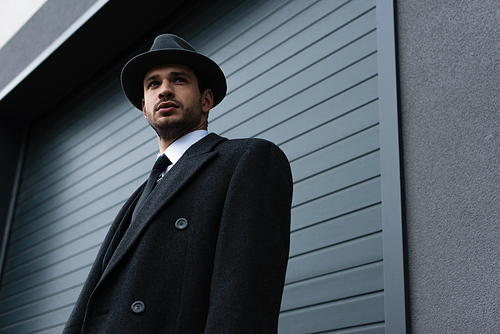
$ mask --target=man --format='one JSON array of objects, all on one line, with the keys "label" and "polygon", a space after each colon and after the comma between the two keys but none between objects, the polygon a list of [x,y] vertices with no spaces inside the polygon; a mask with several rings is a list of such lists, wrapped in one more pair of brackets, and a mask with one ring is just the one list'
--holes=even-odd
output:
[{"label": "man", "polygon": [[193,47],[177,36],[167,34],[157,37],[150,51],[142,54],[129,61],[122,70],[122,86],[128,98],[143,114],[157,134],[161,156],[155,164],[149,180],[138,189],[123,206],[109,230],[65,329],[66,333],[276,333],[280,305],[288,256],[292,182],[289,164],[284,154],[272,143],[257,139],[228,140],[207,131],[208,111],[225,97],[227,81],[216,63],[196,52]]}]

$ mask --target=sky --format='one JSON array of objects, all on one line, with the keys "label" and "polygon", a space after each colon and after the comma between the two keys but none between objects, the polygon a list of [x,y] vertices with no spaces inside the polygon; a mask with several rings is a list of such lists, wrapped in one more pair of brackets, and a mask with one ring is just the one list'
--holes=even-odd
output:
[{"label": "sky", "polygon": [[30,19],[47,0],[0,0],[0,47],[1,49],[19,29]]}]

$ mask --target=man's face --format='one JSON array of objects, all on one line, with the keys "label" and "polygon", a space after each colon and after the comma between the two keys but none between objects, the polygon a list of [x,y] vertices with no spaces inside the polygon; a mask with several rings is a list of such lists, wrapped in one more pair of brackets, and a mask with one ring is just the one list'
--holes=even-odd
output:
[{"label": "man's face", "polygon": [[142,107],[143,113],[151,127],[157,132],[159,139],[167,142],[171,142],[192,131],[207,128],[207,124],[208,112],[213,104],[213,96],[211,90],[206,90],[203,94],[199,91],[197,78],[195,74],[189,67],[181,65],[163,65],[150,69],[146,74],[143,81],[144,97],[142,101]]}]

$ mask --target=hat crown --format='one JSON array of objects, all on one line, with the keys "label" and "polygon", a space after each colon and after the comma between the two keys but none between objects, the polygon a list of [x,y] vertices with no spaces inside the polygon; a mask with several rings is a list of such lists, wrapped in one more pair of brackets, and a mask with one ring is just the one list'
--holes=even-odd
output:
[{"label": "hat crown", "polygon": [[157,37],[154,41],[150,51],[167,50],[181,50],[197,52],[190,44],[183,39],[175,35],[171,34],[164,34]]},{"label": "hat crown", "polygon": [[193,70],[197,76],[206,79],[207,87],[211,89],[214,96],[214,106],[220,103],[226,94],[227,88],[226,78],[220,67],[212,60],[206,56],[197,52],[188,42],[178,36],[171,34],[164,34],[157,37],[154,41],[150,51],[140,54],[129,60],[122,70],[121,77],[122,87],[127,97],[136,108],[142,111],[142,101],[144,94],[143,80],[147,71],[157,66],[168,64],[175,64],[187,66]]}]

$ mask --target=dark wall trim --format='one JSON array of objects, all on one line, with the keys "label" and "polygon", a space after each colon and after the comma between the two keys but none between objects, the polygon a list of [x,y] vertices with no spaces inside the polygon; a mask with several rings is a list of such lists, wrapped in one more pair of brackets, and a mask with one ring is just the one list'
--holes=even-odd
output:
[{"label": "dark wall trim", "polygon": [[17,175],[21,172],[22,164],[18,157],[25,155],[21,144],[24,132],[25,142],[29,136],[29,125],[39,117],[71,99],[83,95],[111,75],[118,81],[119,72],[124,63],[134,55],[149,48],[154,37],[150,37],[152,31],[158,31],[158,26],[180,19],[177,12],[186,12],[186,7],[193,8],[200,5],[201,1],[186,2],[185,0],[174,0],[167,2],[159,0],[152,0],[144,4],[137,1],[98,0],[59,36],[53,36],[53,42],[42,52],[14,79],[0,91],[0,116],[3,125],[0,130],[0,151],[3,157],[2,172],[0,178],[0,200],[0,276],[9,230],[9,225],[12,218],[19,179]]},{"label": "dark wall trim", "polygon": [[395,11],[393,0],[377,0],[377,30],[379,81],[379,108],[381,160],[381,187],[383,239],[385,308],[386,334],[400,334],[409,332],[409,322],[407,318],[407,306],[405,265],[404,226],[401,155],[398,97],[395,19],[394,15]]},{"label": "dark wall trim", "polygon": [[[137,1],[99,0],[62,34],[13,80],[5,86],[0,93],[0,117],[4,120],[30,122],[50,109],[64,97],[69,95],[84,83],[91,79],[98,73],[106,72],[110,66],[123,66],[128,57],[127,52],[140,38],[172,13],[183,4],[186,0],[172,0],[167,2],[159,0],[151,0],[145,5]],[[19,106],[19,101],[26,101],[26,91],[30,91],[30,101],[36,101],[36,108],[26,108],[21,113]],[[111,22],[110,17],[114,18]]]},{"label": "dark wall trim", "polygon": [[8,203],[7,216],[5,222],[2,240],[0,251],[0,282],[2,277],[4,260],[5,259],[10,232],[11,226],[13,220],[15,209],[15,205],[17,198],[18,191],[21,177],[22,169],[24,163],[25,153],[27,145],[28,137],[28,128],[26,128],[23,134],[18,157],[17,166],[14,177],[13,176],[12,188],[7,189],[2,189],[2,194],[7,192],[11,189],[11,193],[10,200],[4,204]]},{"label": "dark wall trim", "polygon": [[[91,15],[97,11],[107,1],[99,0],[47,0],[15,34],[7,43],[0,48],[0,64],[9,64],[9,66],[0,66],[0,100],[9,89],[13,87],[29,73],[29,69],[41,62],[48,53],[47,51],[58,47],[63,41],[64,37],[67,37],[86,21],[86,16]],[[93,7],[97,1],[98,5]]]}]

